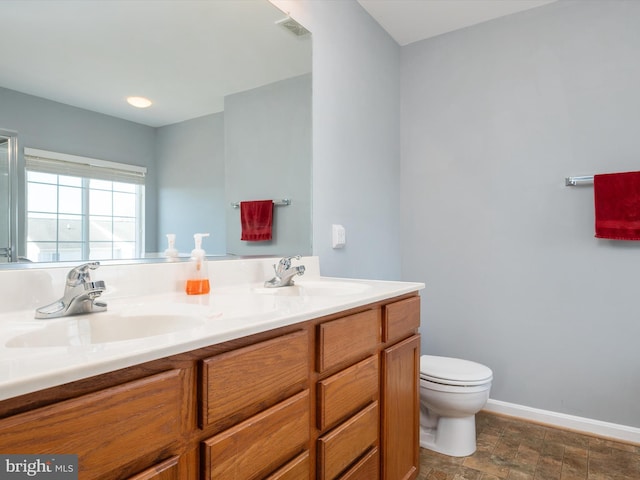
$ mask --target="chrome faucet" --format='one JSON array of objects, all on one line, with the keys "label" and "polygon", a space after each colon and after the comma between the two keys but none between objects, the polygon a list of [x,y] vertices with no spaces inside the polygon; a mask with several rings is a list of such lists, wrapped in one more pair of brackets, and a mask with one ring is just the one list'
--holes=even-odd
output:
[{"label": "chrome faucet", "polygon": [[90,270],[98,269],[100,262],[91,262],[75,267],[67,274],[64,294],[62,298],[48,305],[38,308],[35,314],[35,318],[40,319],[56,318],[66,316],[104,311],[107,309],[107,303],[95,301],[106,290],[105,281],[91,281],[90,274]]},{"label": "chrome faucet", "polygon": [[297,275],[303,275],[305,271],[305,267],[302,265],[291,267],[291,260],[294,259],[300,260],[301,257],[299,256],[287,257],[282,258],[278,263],[273,265],[275,273],[275,277],[265,282],[264,286],[268,288],[274,288],[294,285],[293,277]]}]

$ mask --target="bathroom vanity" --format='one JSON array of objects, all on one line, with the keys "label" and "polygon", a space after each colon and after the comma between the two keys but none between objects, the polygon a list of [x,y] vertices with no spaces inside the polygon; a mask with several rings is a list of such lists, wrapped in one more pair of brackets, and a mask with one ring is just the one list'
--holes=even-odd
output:
[{"label": "bathroom vanity", "polygon": [[[300,278],[297,289],[268,292],[244,283],[214,287],[210,298],[197,306],[175,293],[164,309],[165,313],[182,304],[188,312],[210,312],[204,323],[185,332],[163,334],[148,338],[101,344],[69,345],[33,346],[26,340],[39,337],[28,332],[11,348],[4,336],[0,364],[5,364],[12,350],[20,354],[69,356],[66,372],[54,365],[48,376],[58,379],[54,385],[29,364],[22,379],[16,375],[0,378],[0,392],[14,392],[0,401],[0,453],[79,454],[80,479],[178,480],[265,479],[413,479],[418,475],[419,352],[420,283],[349,281],[319,277],[307,266],[310,278]],[[212,315],[221,305],[243,302],[242,316]],[[4,314],[0,326],[11,324]],[[254,304],[254,315],[245,309]]]}]

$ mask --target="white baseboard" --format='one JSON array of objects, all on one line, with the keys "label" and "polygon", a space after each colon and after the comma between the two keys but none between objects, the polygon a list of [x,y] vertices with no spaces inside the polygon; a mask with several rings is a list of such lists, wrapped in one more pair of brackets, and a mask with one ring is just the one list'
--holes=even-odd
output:
[{"label": "white baseboard", "polygon": [[559,413],[491,399],[489,399],[483,410],[494,413],[517,417],[534,422],[605,438],[640,445],[640,428],[633,427]]}]

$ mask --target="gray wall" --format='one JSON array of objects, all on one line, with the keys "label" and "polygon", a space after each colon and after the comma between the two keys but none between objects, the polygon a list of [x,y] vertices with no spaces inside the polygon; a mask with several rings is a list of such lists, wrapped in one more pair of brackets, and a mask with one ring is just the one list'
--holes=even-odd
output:
[{"label": "gray wall", "polygon": [[593,187],[565,188],[564,176],[635,170],[640,167],[640,61],[640,1],[563,1],[406,46],[402,50],[402,262],[404,279],[425,281],[422,318],[423,352],[462,357],[482,362],[494,369],[493,399],[640,428],[640,317],[638,306],[638,243],[594,239]]},{"label": "gray wall", "polygon": [[157,134],[158,198],[158,245],[161,252],[167,247],[166,233],[176,233],[176,248],[182,253],[189,253],[194,247],[193,233],[210,233],[210,237],[203,240],[203,247],[208,254],[222,254],[226,253],[225,228],[225,207],[224,113],[218,113],[159,128]]},{"label": "gray wall", "polygon": [[[380,279],[398,279],[400,275],[399,205],[400,187],[400,126],[399,119],[400,47],[354,0],[326,2],[309,0],[289,1],[275,0],[274,4],[279,5],[313,32],[313,253],[319,256],[323,275]],[[331,227],[333,223],[345,225],[347,244],[342,250],[333,250],[331,246]]]},{"label": "gray wall", "polygon": [[[156,182],[154,165],[155,145],[155,129],[143,125],[17,92],[0,87],[0,128],[18,131],[20,148],[28,147],[148,167],[145,188],[146,203],[145,232],[156,232]],[[156,251],[156,235],[149,235],[145,238],[147,251]]]},{"label": "gray wall", "polygon": [[[311,253],[311,158],[312,154],[311,121],[311,91],[312,79],[311,74],[296,77],[225,97],[224,113],[225,137],[226,236],[228,253],[242,255],[307,255]],[[240,209],[231,207],[231,203],[250,200],[277,199],[290,198],[293,204],[287,206],[274,206],[273,219],[273,237],[271,241],[249,242],[241,240]]]}]

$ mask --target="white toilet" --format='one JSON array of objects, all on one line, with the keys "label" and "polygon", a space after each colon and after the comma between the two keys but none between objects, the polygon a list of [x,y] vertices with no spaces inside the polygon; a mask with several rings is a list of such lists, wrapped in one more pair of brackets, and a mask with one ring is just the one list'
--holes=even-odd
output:
[{"label": "white toilet", "polygon": [[483,408],[488,399],[493,376],[491,369],[481,364],[456,358],[422,355],[420,359],[420,446],[449,456],[460,457],[474,454],[476,446],[475,414]]}]

